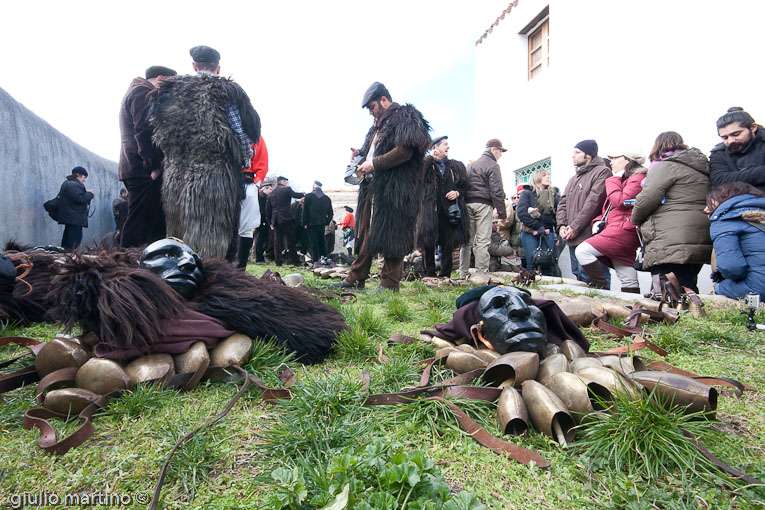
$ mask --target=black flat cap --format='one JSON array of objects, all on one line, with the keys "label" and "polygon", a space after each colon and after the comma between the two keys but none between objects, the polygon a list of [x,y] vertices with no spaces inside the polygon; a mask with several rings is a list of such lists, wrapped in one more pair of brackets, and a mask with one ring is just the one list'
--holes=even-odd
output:
[{"label": "black flat cap", "polygon": [[80,166],[77,166],[72,169],[71,174],[74,175],[78,174],[87,177],[88,173],[86,169]]},{"label": "black flat cap", "polygon": [[344,206],[344,209],[348,212],[352,213],[354,212],[353,208],[352,208],[348,206]]},{"label": "black flat cap", "polygon": [[145,74],[145,78],[148,79],[156,78],[159,76],[169,77],[170,76],[176,76],[178,73],[174,70],[164,66],[152,66],[147,68]]},{"label": "black flat cap", "polygon": [[196,46],[190,49],[190,54],[193,60],[198,63],[202,62],[209,63],[215,63],[220,61],[220,53],[216,50],[208,46],[200,45],[201,46]]},{"label": "black flat cap", "polygon": [[448,139],[448,136],[444,135],[433,139],[431,146],[431,148],[434,147],[439,144],[442,140],[447,139]]},{"label": "black flat cap", "polygon": [[390,94],[387,89],[382,83],[378,82],[374,82],[366,91],[363,97],[362,108],[366,107],[369,102],[377,98],[384,96],[390,98]]}]

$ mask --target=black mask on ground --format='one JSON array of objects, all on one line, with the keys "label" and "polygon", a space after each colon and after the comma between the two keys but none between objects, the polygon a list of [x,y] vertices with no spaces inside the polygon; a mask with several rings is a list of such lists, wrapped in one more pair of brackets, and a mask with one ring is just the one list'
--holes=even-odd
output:
[{"label": "black mask on ground", "polygon": [[180,295],[187,300],[193,298],[197,289],[203,282],[203,277],[201,261],[197,253],[184,243],[173,238],[167,238],[152,243],[144,249],[139,260],[140,266],[156,274],[176,291]]},{"label": "black mask on ground", "polygon": [[5,254],[0,254],[0,290],[9,293],[13,290],[17,273],[14,263]]},{"label": "black mask on ground", "polygon": [[542,356],[547,343],[546,337],[547,331],[546,321],[543,313],[534,303],[528,292],[514,287],[504,287],[500,286],[489,290],[483,294],[479,301],[478,310],[483,322],[482,331],[483,336],[489,341],[498,353],[503,354],[508,352],[519,351],[537,352]]}]

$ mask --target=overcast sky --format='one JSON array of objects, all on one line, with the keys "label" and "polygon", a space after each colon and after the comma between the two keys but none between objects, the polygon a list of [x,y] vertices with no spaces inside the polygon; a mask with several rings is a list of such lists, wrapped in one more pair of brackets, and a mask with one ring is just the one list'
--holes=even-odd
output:
[{"label": "overcast sky", "polygon": [[118,110],[130,81],[151,65],[165,65],[185,74],[192,71],[188,49],[202,43],[221,51],[221,75],[233,77],[247,92],[262,118],[264,138],[268,146],[271,172],[289,176],[296,188],[307,189],[315,178],[324,182],[326,188],[343,188],[342,177],[351,146],[359,146],[373,119],[359,106],[365,89],[374,81],[384,82],[396,102],[412,102],[431,123],[434,135],[448,134],[452,147],[451,157],[465,161],[476,158],[483,148],[472,138],[474,42],[507,6],[510,0],[483,0],[476,2],[449,0],[328,1],[236,2],[222,1],[71,1],[4,2],[0,40],[6,57],[0,85],[18,101],[85,148],[117,162],[119,153]]}]

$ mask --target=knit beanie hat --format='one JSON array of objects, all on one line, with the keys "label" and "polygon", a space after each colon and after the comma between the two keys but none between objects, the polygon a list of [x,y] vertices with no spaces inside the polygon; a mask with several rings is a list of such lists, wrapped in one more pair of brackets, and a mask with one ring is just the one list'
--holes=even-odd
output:
[{"label": "knit beanie hat", "polygon": [[598,152],[598,145],[596,141],[591,139],[587,139],[579,142],[575,145],[575,149],[579,149],[586,154],[592,157],[596,157]]}]

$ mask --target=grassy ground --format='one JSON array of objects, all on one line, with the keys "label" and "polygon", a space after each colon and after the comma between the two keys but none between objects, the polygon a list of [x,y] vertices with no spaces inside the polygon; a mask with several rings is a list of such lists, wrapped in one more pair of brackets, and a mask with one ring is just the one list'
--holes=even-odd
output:
[{"label": "grassy ground", "polygon": [[[665,471],[649,480],[639,472],[616,468],[609,456],[592,457],[576,441],[565,450],[538,432],[505,439],[540,452],[553,465],[547,470],[521,465],[483,448],[460,430],[450,412],[438,402],[417,402],[404,406],[365,407],[359,374],[365,369],[371,371],[371,392],[393,392],[418,383],[418,368],[411,363],[434,354],[428,345],[386,345],[387,337],[395,332],[416,336],[420,330],[451,319],[455,299],[465,288],[431,289],[418,282],[403,284],[400,294],[364,292],[354,304],[333,303],[345,316],[350,329],[340,337],[335,352],[326,363],[312,368],[289,362],[297,374],[294,399],[275,405],[263,404],[256,389],[249,392],[223,421],[199,434],[176,453],[163,492],[164,508],[342,508],[344,487],[356,494],[366,491],[367,504],[355,500],[356,508],[544,508],[567,509],[612,508],[642,509],[764,508],[765,489],[726,479],[715,471],[704,470],[700,459],[691,459],[688,468]],[[13,505],[12,496],[44,490],[51,494],[98,492],[134,496],[139,502],[127,506],[142,509],[152,491],[165,456],[178,438],[219,411],[238,389],[232,384],[204,382],[188,393],[142,387],[113,400],[95,421],[96,432],[86,444],[59,457],[43,454],[37,447],[38,432],[21,428],[24,411],[35,406],[34,385],[8,393],[0,407],[0,505]],[[671,352],[664,361],[698,374],[728,376],[765,390],[765,335],[746,331],[744,318],[736,309],[711,310],[706,320],[683,316],[676,326],[652,325],[655,343]],[[720,458],[762,480],[765,476],[765,394],[749,392],[742,398],[720,397],[716,422],[704,423],[703,442]],[[269,343],[258,349],[247,368],[276,385],[276,367],[289,357]],[[459,406],[491,432],[499,435],[493,404],[462,401]],[[48,325],[25,328],[7,327],[2,336],[20,335],[49,340],[57,331]],[[586,329],[595,351],[620,345],[617,340]],[[305,272],[308,286],[326,290],[330,283]],[[54,421],[60,435],[74,431],[79,423]],[[0,361],[13,355],[14,348],[0,352]],[[261,274],[266,267],[249,266],[251,273]],[[377,345],[389,361],[378,361]],[[447,378],[452,374],[442,371],[437,377]]]}]

